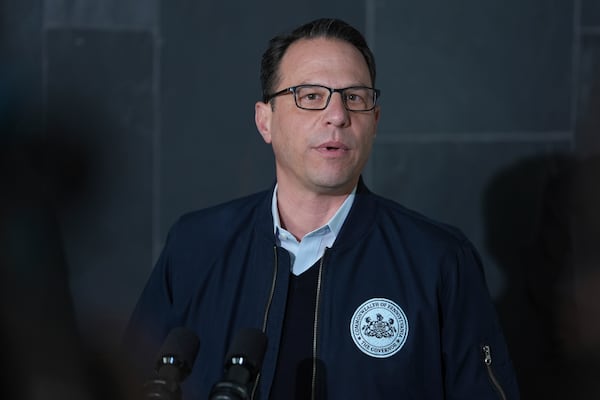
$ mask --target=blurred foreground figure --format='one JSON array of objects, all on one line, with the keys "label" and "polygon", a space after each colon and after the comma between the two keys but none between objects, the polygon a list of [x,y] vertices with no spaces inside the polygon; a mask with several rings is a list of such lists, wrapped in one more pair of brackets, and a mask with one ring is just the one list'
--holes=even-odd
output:
[{"label": "blurred foreground figure", "polygon": [[554,314],[557,369],[562,378],[563,398],[582,399],[600,398],[600,385],[598,378],[600,371],[600,174],[600,155],[591,155],[581,159],[575,159],[555,179],[548,189],[544,218],[544,228],[541,237],[544,260],[558,271],[560,275],[559,284],[554,288],[556,301],[549,304],[557,304],[556,309],[546,311]]},{"label": "blurred foreground figure", "polygon": [[8,118],[0,120],[0,343],[3,349],[3,360],[1,368],[2,398],[18,400],[58,400],[126,399],[125,378],[110,360],[99,355],[80,334],[71,297],[67,264],[57,216],[60,209],[65,207],[78,189],[84,168],[80,156],[72,146],[25,132],[14,131]]}]

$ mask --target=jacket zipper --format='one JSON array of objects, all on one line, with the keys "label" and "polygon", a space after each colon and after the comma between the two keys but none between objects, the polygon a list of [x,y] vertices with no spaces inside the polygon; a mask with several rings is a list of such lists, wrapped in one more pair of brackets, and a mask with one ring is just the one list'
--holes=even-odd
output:
[{"label": "jacket zipper", "polygon": [[326,247],[325,252],[321,258],[319,265],[319,270],[317,283],[316,298],[314,314],[313,335],[313,340],[312,369],[311,392],[311,399],[315,400],[316,392],[316,386],[317,352],[317,339],[318,329],[319,323],[320,295],[322,283],[322,274],[325,255],[327,249]]},{"label": "jacket zipper", "polygon": [[502,400],[507,400],[505,393],[495,375],[492,368],[491,363],[492,365],[491,349],[489,345],[483,345],[482,350],[484,358],[484,362],[490,379],[494,387],[499,394]]},{"label": "jacket zipper", "polygon": [[[266,335],[266,330],[269,312],[271,307],[274,295],[276,285],[276,281],[278,272],[278,259],[277,248],[278,247],[274,246],[274,266],[272,282],[271,288],[268,300],[265,311],[263,322],[262,330]],[[254,383],[254,388],[251,394],[251,399],[254,399],[256,391],[258,387],[258,382],[260,378],[260,372],[259,372]]]},{"label": "jacket zipper", "polygon": [[265,334],[268,320],[268,316],[273,299],[276,285],[276,281],[278,272],[278,260],[277,247],[275,246],[273,247],[274,253],[274,268],[273,275],[272,284],[268,300],[266,307],[264,316],[262,329]]}]

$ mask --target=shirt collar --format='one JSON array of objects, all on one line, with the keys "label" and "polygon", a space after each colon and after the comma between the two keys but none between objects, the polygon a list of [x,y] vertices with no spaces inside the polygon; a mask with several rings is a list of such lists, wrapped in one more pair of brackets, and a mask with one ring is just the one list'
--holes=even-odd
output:
[{"label": "shirt collar", "polygon": [[[349,213],[355,198],[357,187],[355,186],[351,192],[330,220],[326,224],[321,227],[316,229],[315,232],[326,226],[329,227],[330,231],[337,237]],[[284,230],[281,226],[277,204],[277,192],[278,184],[276,184],[273,192],[272,201],[272,214],[274,225],[274,232],[277,237],[279,231]]]}]

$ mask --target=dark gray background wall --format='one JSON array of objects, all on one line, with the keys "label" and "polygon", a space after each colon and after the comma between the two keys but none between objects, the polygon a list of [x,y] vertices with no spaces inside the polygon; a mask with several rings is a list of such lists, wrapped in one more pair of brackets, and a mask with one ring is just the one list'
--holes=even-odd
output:
[{"label": "dark gray background wall", "polygon": [[[439,220],[459,226],[481,251],[489,288],[497,304],[524,390],[540,390],[539,353],[530,350],[538,342],[552,348],[557,340],[554,334],[544,334],[552,323],[543,315],[555,306],[555,297],[545,292],[579,274],[577,265],[563,264],[548,271],[538,254],[530,255],[544,234],[548,183],[577,157],[594,155],[599,148],[600,2],[593,0],[465,0],[458,4],[441,0],[411,1],[372,0],[282,1],[38,0],[0,1],[0,109],[5,149],[11,146],[50,163],[53,188],[52,206],[59,216],[56,234],[60,238],[77,321],[84,336],[100,347],[115,345],[162,245],[170,225],[180,214],[265,188],[274,180],[271,149],[262,142],[253,123],[253,104],[259,97],[259,60],[270,36],[316,17],[333,16],[347,20],[365,33],[378,61],[378,87],[382,89],[382,118],[374,152],[364,175],[371,189]],[[18,174],[20,164],[4,163]]]}]

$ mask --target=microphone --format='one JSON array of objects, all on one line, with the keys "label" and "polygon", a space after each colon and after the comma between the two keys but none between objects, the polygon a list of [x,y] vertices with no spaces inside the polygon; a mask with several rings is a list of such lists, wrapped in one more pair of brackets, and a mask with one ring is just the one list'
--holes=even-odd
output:
[{"label": "microphone", "polygon": [[170,332],[159,351],[155,369],[157,377],[146,382],[143,387],[143,400],[180,400],[182,396],[181,390],[179,385],[190,373],[199,348],[200,343],[196,334],[192,331],[184,327],[177,327]]},{"label": "microphone", "polygon": [[261,330],[253,328],[245,328],[238,333],[234,339],[227,354],[225,361],[225,374],[224,378],[213,386],[210,395],[209,400],[247,400],[251,399],[252,394],[256,380],[262,364],[267,343],[267,337]]}]

